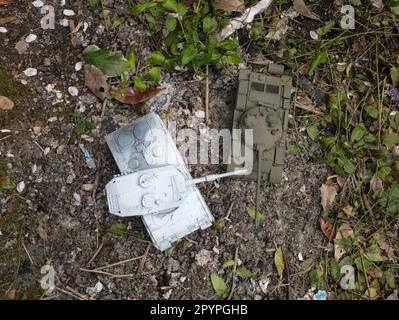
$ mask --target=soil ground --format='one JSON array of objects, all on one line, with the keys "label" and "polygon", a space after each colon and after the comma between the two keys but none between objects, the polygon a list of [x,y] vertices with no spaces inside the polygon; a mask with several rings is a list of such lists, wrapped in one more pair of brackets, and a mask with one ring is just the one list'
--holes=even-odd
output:
[{"label": "soil ground", "polygon": [[[84,87],[84,71],[75,71],[75,64],[80,61],[83,48],[92,43],[109,50],[118,49],[125,53],[132,49],[142,58],[149,54],[150,48],[139,20],[132,18],[116,31],[106,27],[98,17],[99,10],[88,8],[77,1],[69,1],[68,7],[76,12],[75,22],[88,22],[88,28],[71,35],[69,29],[58,24],[64,8],[56,6],[56,30],[42,30],[40,26],[41,12],[28,2],[0,8],[0,17],[16,16],[17,20],[8,27],[8,33],[0,35],[0,93],[15,101],[16,107],[10,112],[0,111],[0,129],[12,130],[0,134],[0,158],[5,172],[17,183],[24,181],[25,187],[22,193],[0,193],[0,294],[9,296],[11,291],[19,298],[35,298],[44,297],[39,285],[41,267],[50,263],[56,271],[58,289],[48,296],[60,299],[73,299],[62,291],[68,287],[91,299],[205,299],[214,296],[209,274],[214,271],[227,280],[230,276],[227,271],[222,269],[223,261],[234,258],[237,248],[239,262],[256,274],[250,279],[237,281],[236,293],[243,299],[297,299],[303,297],[310,288],[306,275],[300,273],[298,254],[306,258],[318,257],[326,251],[326,241],[319,227],[320,207],[319,187],[329,174],[326,167],[312,162],[304,156],[286,156],[283,182],[279,185],[262,185],[261,209],[267,216],[257,230],[246,212],[246,207],[254,207],[255,195],[255,183],[229,179],[199,187],[215,219],[224,219],[231,207],[229,219],[225,219],[225,227],[219,230],[208,229],[191,234],[185,243],[168,256],[151,246],[142,268],[139,260],[105,270],[115,274],[133,274],[127,278],[113,278],[107,275],[84,272],[81,268],[89,269],[143,255],[146,250],[149,238],[139,218],[119,219],[109,214],[103,189],[105,185],[118,170],[104,139],[105,135],[139,117],[136,109],[110,101],[104,105]],[[231,127],[238,70],[235,65],[226,69],[210,68],[210,126],[219,129]],[[161,116],[178,122],[178,129],[199,123],[194,114],[200,101],[204,99],[204,81],[194,80],[189,73],[174,72],[169,75],[178,90],[172,104]],[[77,118],[70,115],[75,112],[80,113],[82,118],[96,124],[97,128],[88,132],[86,139],[78,139],[74,131]],[[274,264],[275,246],[283,247],[288,277],[279,280]],[[207,173],[223,172],[224,166],[189,165],[192,175],[197,177]],[[25,53],[19,54],[15,48],[16,43],[30,33],[35,33],[39,38],[29,45]],[[114,223],[125,223],[133,235],[117,236],[104,231]],[[82,142],[97,161],[97,170],[89,170],[78,144]],[[26,77],[22,71],[30,67],[39,69],[36,77]],[[68,92],[69,85],[79,88],[79,95],[73,98]],[[50,84],[61,93],[60,99],[45,89]],[[124,9],[123,1],[106,1],[108,5]],[[92,289],[99,281],[104,287],[98,294]],[[96,258],[89,263],[99,245],[103,246]]]}]

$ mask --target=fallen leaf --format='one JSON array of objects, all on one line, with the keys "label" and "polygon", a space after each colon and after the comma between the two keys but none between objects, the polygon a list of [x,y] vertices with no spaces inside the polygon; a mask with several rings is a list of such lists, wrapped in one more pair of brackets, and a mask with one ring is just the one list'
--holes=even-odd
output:
[{"label": "fallen leaf", "polygon": [[384,189],[383,188],[383,184],[381,179],[375,174],[372,178],[370,182],[370,187],[373,192]]},{"label": "fallen leaf", "polygon": [[42,224],[39,224],[38,229],[37,228],[39,236],[42,240],[47,241],[48,239],[48,237],[47,232]]},{"label": "fallen leaf", "polygon": [[301,95],[298,95],[298,98],[295,100],[294,105],[294,106],[304,110],[310,112],[320,115],[321,115],[324,113],[319,110],[318,110],[316,106],[309,97],[305,94]]},{"label": "fallen leaf", "polygon": [[0,0],[0,5],[4,5],[11,4],[15,2],[15,0]]},{"label": "fallen leaf", "polygon": [[118,223],[114,224],[112,224],[107,230],[107,232],[118,236],[122,236],[126,234],[127,230],[127,225]]},{"label": "fallen leaf", "polygon": [[111,90],[113,97],[118,101],[122,103],[129,104],[133,105],[145,102],[154,97],[163,89],[160,88],[149,88],[143,91],[141,91],[134,87],[122,88],[124,89],[113,87]]},{"label": "fallen leaf", "polygon": [[102,100],[105,100],[108,96],[109,98],[109,86],[107,82],[107,78],[102,72],[102,71],[93,65],[85,65],[85,86],[87,86],[92,93],[97,97]]},{"label": "fallen leaf", "polygon": [[16,20],[18,18],[15,16],[7,16],[9,17],[4,17],[0,18],[0,25],[5,25],[10,23]]},{"label": "fallen leaf", "polygon": [[335,233],[335,229],[334,229],[333,225],[327,222],[322,218],[320,220],[320,226],[322,231],[329,241],[331,241],[333,238]]},{"label": "fallen leaf", "polygon": [[216,273],[212,273],[211,276],[211,282],[214,290],[216,294],[220,297],[227,297],[229,293],[229,291],[227,286],[224,280],[217,275]]},{"label": "fallen leaf", "polygon": [[274,259],[275,266],[277,270],[279,276],[281,280],[283,276],[284,267],[285,269],[284,262],[284,258],[283,253],[281,248],[280,247],[276,250],[275,254]]},{"label": "fallen leaf", "polygon": [[[246,210],[251,219],[255,220],[256,218],[256,212],[254,208],[246,208]],[[260,222],[264,221],[266,218],[266,214],[260,211],[258,213],[258,217]]]},{"label": "fallen leaf", "polygon": [[320,18],[309,10],[309,9],[305,3],[304,0],[294,0],[293,3],[293,7],[295,11],[296,11],[303,16],[312,19],[321,21],[320,20]]},{"label": "fallen leaf", "polygon": [[214,0],[212,6],[213,4],[214,9],[217,9],[227,11],[232,11],[241,12],[245,10],[245,4],[243,0]]},{"label": "fallen leaf", "polygon": [[377,268],[376,267],[373,267],[366,269],[366,273],[373,278],[377,279],[381,279],[383,276],[383,272]]},{"label": "fallen leaf", "polygon": [[14,288],[10,289],[7,293],[7,298],[10,300],[15,300],[16,298],[16,290],[17,289]]},{"label": "fallen leaf", "polygon": [[237,277],[238,276],[244,279],[249,278],[251,278],[254,274],[244,266],[241,267],[236,270]]},{"label": "fallen leaf", "polygon": [[388,244],[385,240],[382,239],[378,241],[378,243],[379,247],[384,251],[385,251],[390,260],[394,260],[396,256],[395,255],[395,251],[393,247]]},{"label": "fallen leaf", "polygon": [[352,206],[348,204],[349,205],[344,206],[342,209],[342,210],[346,215],[348,217],[352,217],[353,215],[353,208]]},{"label": "fallen leaf", "polygon": [[8,98],[4,96],[0,96],[0,110],[10,110],[14,108],[14,102]]},{"label": "fallen leaf", "polygon": [[333,185],[327,184],[323,184],[320,189],[321,195],[321,204],[323,208],[324,213],[328,213],[330,210],[337,194],[336,189]]},{"label": "fallen leaf", "polygon": [[[338,230],[336,235],[335,240],[347,239],[349,237],[354,238],[354,232],[352,228],[347,224],[342,224],[340,228]],[[336,261],[339,262],[339,261],[346,252],[346,250],[340,245],[335,241],[336,242],[334,246],[334,256]]]}]

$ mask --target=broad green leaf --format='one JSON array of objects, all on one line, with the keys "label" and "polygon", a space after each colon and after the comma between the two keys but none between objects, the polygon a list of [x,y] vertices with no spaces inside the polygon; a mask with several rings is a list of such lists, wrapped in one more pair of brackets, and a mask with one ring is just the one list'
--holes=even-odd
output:
[{"label": "broad green leaf", "polygon": [[139,90],[140,91],[145,91],[147,89],[147,85],[143,82],[141,78],[137,76],[135,76],[134,79],[134,84],[135,88]]},{"label": "broad green leaf", "polygon": [[280,247],[278,247],[275,253],[274,259],[274,263],[277,270],[279,276],[281,280],[283,276],[284,267],[285,269],[284,262],[284,258],[282,250]]},{"label": "broad green leaf", "polygon": [[312,140],[316,140],[319,136],[319,130],[317,126],[318,125],[311,125],[311,126],[306,127],[307,133]]},{"label": "broad green leaf", "polygon": [[235,262],[236,261],[229,259],[231,260],[226,260],[223,265],[222,268],[227,268],[233,266],[234,266]]},{"label": "broad green leaf", "polygon": [[353,174],[356,172],[356,167],[352,162],[348,161],[349,162],[345,163],[344,167],[343,167],[346,173]]},{"label": "broad green leaf", "polygon": [[324,51],[324,52],[319,53],[313,60],[310,65],[307,72],[308,76],[311,76],[314,72],[317,67],[322,64],[326,63],[328,60],[328,53]]},{"label": "broad green leaf", "polygon": [[8,191],[12,190],[16,188],[16,184],[10,177],[6,176],[0,181],[0,191]]},{"label": "broad green leaf", "polygon": [[162,2],[162,6],[167,10],[170,11],[177,13],[179,9],[178,4],[176,0],[165,0]]},{"label": "broad green leaf", "polygon": [[399,4],[398,6],[392,7],[390,7],[391,11],[396,15],[399,15]]},{"label": "broad green leaf", "polygon": [[392,171],[391,167],[386,166],[382,166],[384,167],[379,168],[377,173],[378,177],[382,179],[383,180],[387,179],[386,178]]},{"label": "broad green leaf", "polygon": [[225,39],[219,43],[219,48],[227,50],[231,50],[235,49],[238,45],[237,41],[233,39]]},{"label": "broad green leaf", "polygon": [[332,30],[335,25],[335,21],[331,20],[333,21],[328,21],[324,26],[317,29],[316,30],[316,31],[319,36],[322,36],[327,34],[332,31]]},{"label": "broad green leaf", "polygon": [[[254,208],[246,208],[246,210],[251,219],[255,220],[256,218],[256,213]],[[261,222],[265,220],[266,218],[266,214],[260,211],[258,213],[259,221]]]},{"label": "broad green leaf", "polygon": [[171,16],[167,16],[166,19],[166,27],[168,31],[168,32],[172,32],[176,29],[177,23],[177,19]]},{"label": "broad green leaf", "polygon": [[111,27],[113,29],[114,29],[121,25],[125,22],[125,18],[124,17],[120,17],[115,20],[114,21]]},{"label": "broad green leaf", "polygon": [[125,224],[121,224],[117,223],[110,226],[107,230],[107,232],[111,233],[115,235],[122,236],[127,233],[127,226]]},{"label": "broad green leaf", "polygon": [[226,61],[231,64],[238,64],[242,62],[240,55],[234,52],[227,52],[225,56]]},{"label": "broad green leaf", "polygon": [[140,4],[135,6],[134,6],[130,8],[129,7],[129,12],[133,14],[138,15],[144,12],[147,8],[148,7],[144,4]]},{"label": "broad green leaf", "polygon": [[212,225],[212,226],[214,230],[218,230],[222,229],[225,225],[225,224],[224,220],[220,219],[215,219]]},{"label": "broad green leaf", "polygon": [[134,53],[132,52],[131,51],[128,55],[128,65],[130,69],[135,69],[136,67],[136,57]]},{"label": "broad green leaf", "polygon": [[381,148],[377,149],[371,149],[370,152],[372,156],[376,159],[381,159],[385,158],[387,154],[387,150],[384,148]]},{"label": "broad green leaf", "polygon": [[151,81],[158,82],[161,80],[161,73],[159,68],[155,67],[154,67],[150,69],[148,73],[148,76]]},{"label": "broad green leaf", "polygon": [[181,56],[183,66],[184,65],[188,64],[190,62],[195,58],[197,54],[197,50],[194,45],[190,45],[183,49]]},{"label": "broad green leaf", "polygon": [[211,276],[211,282],[214,290],[216,294],[220,297],[225,298],[227,297],[229,293],[228,288],[224,280],[217,275],[216,273],[212,273]]},{"label": "broad green leaf", "polygon": [[366,112],[371,118],[376,119],[378,118],[378,109],[371,106],[366,106],[365,109]]},{"label": "broad green leaf", "polygon": [[388,144],[398,144],[399,142],[399,134],[391,134],[387,135],[384,135],[383,138],[383,143]]},{"label": "broad green leaf", "polygon": [[251,278],[253,275],[253,273],[244,266],[243,266],[239,268],[237,268],[236,272],[237,276],[238,276],[245,279],[247,278]]},{"label": "broad green leaf", "polygon": [[365,252],[364,257],[368,260],[374,262],[380,262],[385,261],[388,259],[382,255],[381,252],[380,248],[376,245],[371,245]]},{"label": "broad green leaf", "polygon": [[120,52],[112,53],[106,50],[100,49],[95,45],[91,45],[86,48],[83,52],[83,58],[86,63],[93,65],[100,69],[105,75],[112,77],[116,77],[129,70],[129,65],[127,59]]},{"label": "broad green leaf", "polygon": [[164,55],[159,51],[154,51],[156,52],[152,52],[150,56],[150,63],[155,66],[160,65],[162,65],[164,63],[165,59]]},{"label": "broad green leaf", "polygon": [[206,16],[203,20],[203,31],[206,33],[208,33],[214,30],[216,25],[215,22],[212,17],[208,16]]},{"label": "broad green leaf", "polygon": [[398,85],[399,79],[399,72],[398,68],[394,67],[391,67],[390,72],[393,87],[396,87],[397,83]]},{"label": "broad green leaf", "polygon": [[352,142],[356,142],[362,139],[365,133],[366,133],[366,129],[362,126],[360,125],[356,125],[354,129],[352,131],[351,136],[351,140]]}]

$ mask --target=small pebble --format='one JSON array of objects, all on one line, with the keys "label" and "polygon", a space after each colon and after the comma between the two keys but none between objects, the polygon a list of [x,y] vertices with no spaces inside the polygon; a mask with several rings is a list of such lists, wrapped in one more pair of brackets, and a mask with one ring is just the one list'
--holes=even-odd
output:
[{"label": "small pebble", "polygon": [[43,1],[39,0],[35,0],[37,1],[32,2],[32,5],[36,8],[40,8],[44,6],[44,5]]},{"label": "small pebble", "polygon": [[28,68],[22,72],[24,73],[24,74],[29,77],[36,76],[38,72],[37,73],[37,69],[33,68]]},{"label": "small pebble", "polygon": [[26,44],[27,43],[31,43],[33,42],[37,39],[37,35],[33,34],[29,34],[25,39]]},{"label": "small pebble", "polygon": [[82,62],[77,62],[75,65],[75,69],[76,71],[80,71],[82,68]]},{"label": "small pebble", "polygon": [[0,33],[6,33],[9,31],[4,27],[0,27]]},{"label": "small pebble", "polygon": [[73,86],[72,86],[68,88],[68,91],[71,96],[78,96],[79,92],[77,88]]},{"label": "small pebble", "polygon": [[16,189],[18,193],[22,193],[24,191],[25,187],[25,183],[26,182],[22,181],[18,183]]},{"label": "small pebble", "polygon": [[67,16],[74,16],[75,14],[76,13],[72,10],[68,9],[64,9],[63,12],[64,15]]},{"label": "small pebble", "polygon": [[60,25],[64,27],[68,27],[69,26],[69,22],[68,19],[63,19],[60,21]]}]

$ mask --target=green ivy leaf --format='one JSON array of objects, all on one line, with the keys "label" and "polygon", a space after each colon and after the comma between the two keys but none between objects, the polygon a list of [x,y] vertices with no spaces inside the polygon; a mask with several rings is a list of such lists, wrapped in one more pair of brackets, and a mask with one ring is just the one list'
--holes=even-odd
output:
[{"label": "green ivy leaf", "polygon": [[236,270],[237,277],[238,276],[244,279],[249,278],[251,278],[253,275],[253,273],[244,266],[241,267]]},{"label": "green ivy leaf", "polygon": [[83,52],[83,58],[85,63],[93,65],[100,69],[104,74],[111,77],[115,77],[120,75],[125,72],[129,70],[129,65],[127,59],[120,52],[112,53],[106,50],[101,49],[95,45],[89,45]]},{"label": "green ivy leaf", "polygon": [[166,27],[168,31],[168,32],[172,32],[176,29],[177,23],[177,19],[171,16],[167,16],[166,19]]},{"label": "green ivy leaf", "polygon": [[311,76],[314,72],[317,67],[322,64],[326,63],[328,60],[328,53],[324,51],[324,52],[319,53],[313,60],[310,65],[307,72],[308,76]]},{"label": "green ivy leaf", "polygon": [[156,52],[152,52],[150,56],[150,63],[155,66],[160,65],[162,65],[164,63],[165,59],[164,55],[159,51],[154,51]]},{"label": "green ivy leaf", "polygon": [[212,32],[215,28],[215,22],[213,18],[209,16],[206,16],[203,20],[203,31],[206,33]]},{"label": "green ivy leaf", "polygon": [[117,223],[110,226],[107,230],[107,232],[118,236],[122,236],[126,234],[127,230],[127,226],[125,224],[121,224]]},{"label": "green ivy leaf", "polygon": [[214,290],[216,294],[220,297],[225,298],[227,297],[229,293],[228,288],[224,280],[217,275],[216,273],[212,273],[211,276],[211,282]]},{"label": "green ivy leaf", "polygon": [[148,73],[148,76],[151,81],[158,82],[161,80],[161,73],[159,68],[155,67],[154,67],[150,69]]},{"label": "green ivy leaf", "polygon": [[183,49],[181,56],[182,64],[185,65],[192,61],[195,58],[197,54],[197,50],[194,45],[190,45]]},{"label": "green ivy leaf", "polygon": [[141,78],[137,76],[135,76],[134,79],[134,84],[135,88],[139,90],[140,91],[145,91],[147,89],[147,85],[143,82]]}]

